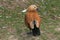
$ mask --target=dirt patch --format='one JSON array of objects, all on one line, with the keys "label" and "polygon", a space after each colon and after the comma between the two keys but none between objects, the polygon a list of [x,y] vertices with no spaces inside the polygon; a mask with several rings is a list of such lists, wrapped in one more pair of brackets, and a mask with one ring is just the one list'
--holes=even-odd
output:
[{"label": "dirt patch", "polygon": [[8,38],[8,40],[18,40],[18,38],[14,35],[10,35]]},{"label": "dirt patch", "polygon": [[36,36],[36,37],[31,34],[33,33],[30,33],[22,32],[20,35],[21,40],[39,40],[39,36]]},{"label": "dirt patch", "polygon": [[60,27],[56,28],[55,27],[55,31],[60,31]]},{"label": "dirt patch", "polygon": [[57,40],[57,38],[52,34],[47,34],[48,39],[51,40]]}]

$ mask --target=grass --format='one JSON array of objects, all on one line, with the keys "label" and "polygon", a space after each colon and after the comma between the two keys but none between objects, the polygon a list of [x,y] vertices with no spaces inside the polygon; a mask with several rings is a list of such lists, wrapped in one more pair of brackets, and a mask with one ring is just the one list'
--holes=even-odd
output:
[{"label": "grass", "polygon": [[[60,30],[57,28],[60,28],[60,0],[29,0],[24,2],[21,0],[22,1],[17,0],[19,1],[13,0],[0,0],[0,40],[36,40],[34,39],[39,40],[60,40]],[[40,14],[42,18],[41,26],[40,24],[41,28],[40,26],[41,31],[41,35],[40,36],[35,38],[26,34],[28,31],[29,33],[29,29],[25,26],[24,19],[25,13],[20,12],[25,8],[26,8],[30,5],[32,4],[35,4],[39,6],[40,10],[39,12],[39,16]]]}]

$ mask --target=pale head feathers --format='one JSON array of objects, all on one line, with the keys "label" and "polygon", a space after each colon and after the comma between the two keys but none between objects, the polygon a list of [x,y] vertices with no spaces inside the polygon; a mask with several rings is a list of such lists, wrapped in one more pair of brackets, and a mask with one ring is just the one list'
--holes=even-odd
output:
[{"label": "pale head feathers", "polygon": [[23,10],[22,12],[31,11],[36,11],[37,8],[39,8],[35,5],[30,5],[28,8]]}]

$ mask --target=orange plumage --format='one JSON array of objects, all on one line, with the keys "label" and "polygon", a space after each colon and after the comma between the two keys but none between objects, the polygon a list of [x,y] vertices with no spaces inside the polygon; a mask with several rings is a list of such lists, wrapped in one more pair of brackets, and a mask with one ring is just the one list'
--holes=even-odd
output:
[{"label": "orange plumage", "polygon": [[40,27],[41,19],[39,15],[38,16],[37,7],[36,5],[31,5],[27,8],[27,12],[25,16],[25,22],[27,26],[30,30],[32,30],[33,35],[35,36],[36,35],[40,35],[40,28],[39,30]]}]

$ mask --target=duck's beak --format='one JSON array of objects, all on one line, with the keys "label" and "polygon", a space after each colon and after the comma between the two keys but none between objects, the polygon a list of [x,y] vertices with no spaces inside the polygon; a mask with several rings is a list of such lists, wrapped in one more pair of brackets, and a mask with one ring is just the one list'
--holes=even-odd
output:
[{"label": "duck's beak", "polygon": [[22,9],[22,12],[26,12],[27,10],[28,9],[24,9],[23,11]]},{"label": "duck's beak", "polygon": [[40,11],[40,9],[38,8],[35,10]]}]

